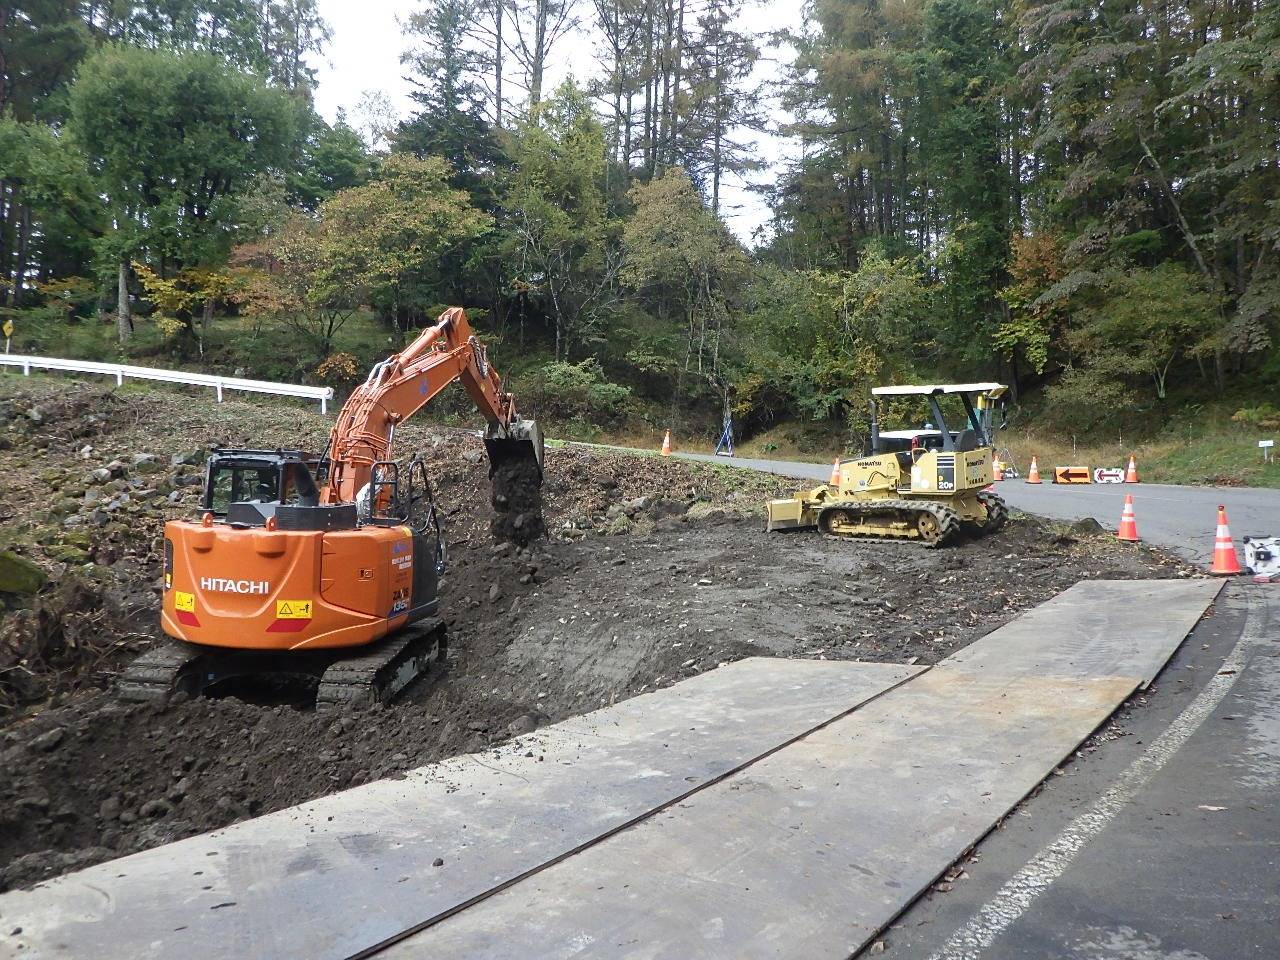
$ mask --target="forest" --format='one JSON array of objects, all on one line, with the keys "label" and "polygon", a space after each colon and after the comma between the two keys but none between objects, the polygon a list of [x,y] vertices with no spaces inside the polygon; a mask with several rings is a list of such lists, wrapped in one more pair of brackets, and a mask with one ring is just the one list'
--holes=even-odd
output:
[{"label": "forest", "polygon": [[[0,311],[15,330],[11,349],[332,384],[342,390],[447,304],[465,305],[515,383],[570,433],[590,437],[661,427],[714,438],[726,409],[743,438],[791,421],[854,438],[863,430],[868,387],[897,379],[1002,379],[1034,417],[1057,431],[1156,430],[1172,415],[1220,403],[1239,423],[1280,427],[1280,5],[1248,0],[809,0],[800,31],[752,34],[741,26],[746,0],[405,0],[401,61],[417,110],[399,117],[376,97],[331,124],[316,113],[312,93],[330,33],[313,0],[20,0],[0,6]],[[722,216],[726,185],[748,180],[765,194],[770,221],[750,239],[733,235]],[[790,160],[762,176],[759,135],[795,144]]]}]

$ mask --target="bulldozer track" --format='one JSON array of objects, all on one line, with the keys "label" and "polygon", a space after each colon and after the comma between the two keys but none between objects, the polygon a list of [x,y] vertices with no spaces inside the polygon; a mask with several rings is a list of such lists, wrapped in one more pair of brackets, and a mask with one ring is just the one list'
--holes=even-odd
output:
[{"label": "bulldozer track", "polygon": [[436,617],[419,622],[378,643],[372,651],[359,656],[345,658],[334,663],[322,674],[316,697],[316,710],[329,710],[387,701],[427,670],[430,664],[443,655],[445,644],[444,622]]},{"label": "bulldozer track", "polygon": [[988,535],[997,531],[1008,521],[1009,513],[1007,505],[1003,499],[994,493],[985,490],[977,494],[977,499],[988,509],[988,518],[979,528],[980,535]]},{"label": "bulldozer track", "polygon": [[[957,513],[944,505],[927,501],[889,499],[872,501],[837,501],[825,504],[818,515],[818,525],[824,536],[837,540],[854,540],[871,543],[893,543],[914,542],[930,550],[956,541],[962,530],[960,518]],[[908,531],[887,536],[876,536],[833,532],[829,526],[831,520],[823,520],[838,511],[852,514],[860,518],[870,518],[884,514],[900,513],[911,515],[930,514],[937,520],[939,535],[933,539],[926,539],[919,534],[914,526]]]}]

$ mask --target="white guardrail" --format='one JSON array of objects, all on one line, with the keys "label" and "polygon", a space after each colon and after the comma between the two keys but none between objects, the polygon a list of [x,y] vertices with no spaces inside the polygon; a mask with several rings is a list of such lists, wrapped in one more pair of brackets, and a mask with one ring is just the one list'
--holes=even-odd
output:
[{"label": "white guardrail", "polygon": [[95,374],[114,377],[120,386],[126,378],[211,387],[215,389],[218,402],[222,402],[224,389],[319,400],[322,413],[327,413],[327,407],[334,394],[333,388],[264,381],[139,366],[23,355],[0,353],[0,365],[22,367],[24,375],[29,375],[32,369],[42,369]]}]

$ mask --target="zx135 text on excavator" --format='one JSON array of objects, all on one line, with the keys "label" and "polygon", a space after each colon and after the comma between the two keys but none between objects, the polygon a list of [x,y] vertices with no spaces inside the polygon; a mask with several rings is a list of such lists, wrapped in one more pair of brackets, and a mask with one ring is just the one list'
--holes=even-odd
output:
[{"label": "zx135 text on excavator", "polygon": [[423,460],[415,457],[405,468],[391,458],[395,428],[457,379],[489,423],[484,435],[494,493],[494,534],[524,544],[542,534],[541,502],[542,436],[535,421],[521,419],[461,308],[450,308],[403,351],[378,364],[345,403],[332,430],[326,454],[315,456],[297,450],[217,449],[208,460],[201,518],[165,524],[162,630],[174,639],[139,657],[121,676],[118,689],[126,699],[159,699],[179,690],[194,695],[231,678],[302,674],[318,678],[318,706],[387,700],[418,676],[442,650],[443,628],[437,616],[437,583],[446,559],[442,528]]}]

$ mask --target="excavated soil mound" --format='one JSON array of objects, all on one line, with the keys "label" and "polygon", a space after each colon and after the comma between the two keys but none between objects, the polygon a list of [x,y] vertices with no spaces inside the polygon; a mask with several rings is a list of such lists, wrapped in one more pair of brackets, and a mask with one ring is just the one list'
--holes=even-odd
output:
[{"label": "excavated soil mound", "polygon": [[543,514],[542,486],[543,472],[534,457],[508,459],[496,465],[491,473],[493,515],[490,530],[495,541],[513,543],[519,546],[526,546],[545,535],[546,529]]},{"label": "excavated soil mound", "polygon": [[931,663],[1082,578],[1172,576],[1184,571],[1147,550],[1033,521],[1016,521],[996,536],[944,550],[838,543],[809,533],[765,534],[760,504],[778,482],[729,468],[631,456],[591,450],[549,448],[542,492],[548,537],[525,546],[492,540],[487,460],[475,435],[426,429],[400,431],[401,449],[427,451],[451,541],[451,562],[440,589],[450,649],[445,663],[388,707],[326,716],[282,702],[248,702],[230,697],[141,706],[118,703],[108,689],[116,669],[155,638],[157,549],[163,518],[192,512],[204,447],[213,442],[308,445],[323,441],[328,421],[305,413],[147,393],[91,399],[69,421],[108,408],[113,415],[90,431],[37,439],[25,411],[46,402],[38,385],[0,400],[11,409],[8,458],[17,483],[0,490],[3,543],[44,565],[54,583],[33,600],[6,599],[0,642],[34,679],[0,721],[0,890],[200,832],[493,743],[751,654]]}]

